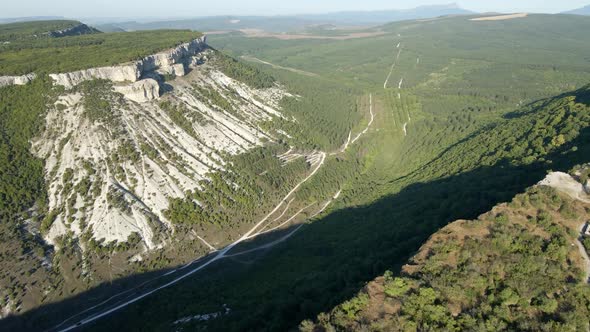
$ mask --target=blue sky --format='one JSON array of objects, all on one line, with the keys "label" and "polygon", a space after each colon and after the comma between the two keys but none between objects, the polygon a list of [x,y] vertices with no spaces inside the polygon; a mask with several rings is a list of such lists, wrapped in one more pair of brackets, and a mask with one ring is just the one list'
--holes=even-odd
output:
[{"label": "blue sky", "polygon": [[[218,15],[282,15],[289,14],[329,12],[347,10],[406,9],[422,5],[451,3],[453,0],[343,0],[207,0],[174,0],[168,1],[154,0],[17,0],[4,0],[0,12],[0,17],[41,16],[94,17],[188,17]],[[457,3],[464,8],[476,11],[521,12],[519,11],[554,13],[581,7],[590,4],[590,0],[474,0],[464,1],[458,0]]]}]

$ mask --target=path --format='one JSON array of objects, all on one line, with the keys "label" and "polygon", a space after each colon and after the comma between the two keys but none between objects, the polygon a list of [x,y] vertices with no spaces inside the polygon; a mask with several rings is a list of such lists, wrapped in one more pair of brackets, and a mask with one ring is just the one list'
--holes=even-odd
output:
[{"label": "path", "polygon": [[247,56],[241,56],[242,59],[252,62],[255,62],[267,65],[272,67],[276,69],[279,69],[284,70],[303,75],[313,77],[319,77],[319,75],[311,72],[304,71],[302,70],[289,67],[286,67],[278,65],[259,59],[255,57]]},{"label": "path", "polygon": [[198,235],[196,237],[208,247],[209,247],[209,249],[213,252],[218,250],[210,244],[208,242]]},{"label": "path", "polygon": [[373,106],[372,99],[372,94],[370,94],[370,114],[371,118],[366,128],[360,133],[356,136],[350,144],[354,144],[360,137],[368,132],[368,131],[374,120]]},{"label": "path", "polygon": [[401,42],[399,42],[396,47],[396,48],[400,49],[399,50],[395,59],[391,67],[388,75],[384,83],[384,84],[383,88],[386,89],[391,76],[393,72],[395,66],[400,56],[402,50],[401,46]]},{"label": "path", "polygon": [[[81,314],[77,314],[65,320],[51,329],[64,332],[76,329],[86,325],[132,304],[160,290],[171,286],[190,276],[217,261],[227,257],[227,253],[236,246],[245,240],[253,238],[260,234],[260,231],[254,235],[252,234],[271,216],[306,182],[315,175],[325,162],[326,153],[321,152],[321,156],[314,170],[305,178],[301,181],[281,200],[275,208],[241,237],[221,250],[212,258],[199,266],[185,272],[184,270],[194,264],[204,259],[200,258],[187,264],[182,267],[167,273],[166,275],[170,275],[174,273],[182,273],[181,275],[170,281],[160,286],[130,299],[111,308],[81,320],[74,324],[62,329],[58,329],[62,324]],[[91,309],[87,309],[81,313],[87,312],[123,294],[131,292],[129,290],[115,295],[108,300],[96,306]],[[290,237],[298,228],[296,230],[289,234]],[[153,279],[147,282],[155,280]]]}]

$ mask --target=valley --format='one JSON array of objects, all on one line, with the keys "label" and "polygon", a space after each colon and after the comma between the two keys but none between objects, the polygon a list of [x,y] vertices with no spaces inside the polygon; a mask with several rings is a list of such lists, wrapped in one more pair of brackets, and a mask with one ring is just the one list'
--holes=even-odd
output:
[{"label": "valley", "polygon": [[[588,312],[588,243],[579,233],[588,209],[585,188],[588,172],[590,98],[589,19],[579,16],[530,14],[492,20],[488,15],[451,16],[434,19],[401,21],[378,26],[380,32],[351,38],[324,38],[325,31],[300,33],[298,39],[233,33],[204,36],[198,32],[172,30],[101,33],[68,21],[43,28],[77,32],[73,35],[49,34],[51,39],[28,39],[29,32],[0,47],[0,90],[2,162],[0,212],[2,236],[2,329],[63,331],[76,330],[282,331],[476,329],[486,327],[505,329],[583,329]],[[65,54],[59,64],[46,61],[58,49]],[[526,262],[528,270],[521,271],[516,261]],[[489,301],[480,294],[493,294]]]}]

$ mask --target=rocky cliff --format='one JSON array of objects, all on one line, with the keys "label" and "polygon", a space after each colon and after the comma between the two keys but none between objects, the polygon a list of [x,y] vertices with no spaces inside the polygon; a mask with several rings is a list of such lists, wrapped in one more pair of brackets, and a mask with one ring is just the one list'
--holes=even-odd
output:
[{"label": "rocky cliff", "polygon": [[[46,241],[56,244],[56,239],[67,234],[77,237],[88,236],[97,240],[124,242],[133,234],[138,234],[148,250],[161,245],[162,230],[172,227],[163,212],[168,206],[168,198],[182,198],[188,190],[200,190],[200,181],[207,181],[210,173],[225,169],[226,157],[241,153],[275,139],[272,134],[262,130],[258,125],[282,116],[276,105],[287,94],[279,88],[256,90],[227,76],[206,62],[183,77],[167,82],[171,90],[158,101],[159,85],[155,79],[146,78],[127,85],[107,86],[75,92],[66,92],[49,111],[46,120],[46,132],[33,142],[33,153],[46,161],[46,180],[48,184],[49,209],[56,215],[46,234]],[[132,69],[142,66],[143,73],[176,66],[195,54],[203,44],[198,40],[165,53],[160,53],[133,65]],[[94,69],[81,72],[76,76],[61,74],[57,80],[70,86],[85,79],[106,78],[119,82],[127,73],[131,79],[138,76],[132,71],[126,72],[130,66],[119,66],[109,71]],[[99,113],[89,101],[99,97],[109,105],[105,113]],[[119,92],[127,98],[120,98]]]},{"label": "rocky cliff", "polygon": [[10,85],[23,85],[28,83],[36,77],[36,74],[32,73],[30,74],[19,76],[0,76],[0,87],[2,87]]},{"label": "rocky cliff", "polygon": [[185,67],[190,65],[194,62],[192,58],[207,48],[205,36],[187,43],[181,44],[175,48],[154,54],[135,62],[118,66],[114,66],[95,68],[66,73],[51,74],[49,75],[57,85],[61,85],[69,89],[85,81],[93,79],[104,79],[119,83],[127,82],[132,83],[154,72],[164,74],[173,74],[177,76],[183,76],[185,73]]}]

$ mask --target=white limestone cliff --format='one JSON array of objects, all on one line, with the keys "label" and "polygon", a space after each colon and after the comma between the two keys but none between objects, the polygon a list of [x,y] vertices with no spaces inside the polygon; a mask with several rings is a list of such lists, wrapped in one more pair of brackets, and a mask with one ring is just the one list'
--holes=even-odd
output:
[{"label": "white limestone cliff", "polygon": [[69,89],[87,80],[96,79],[105,79],[117,83],[127,82],[132,83],[137,81],[143,76],[151,72],[157,72],[165,74],[173,74],[176,76],[185,76],[184,66],[190,64],[193,57],[206,48],[206,37],[204,36],[187,43],[182,44],[174,48],[145,57],[141,60],[128,64],[114,66],[94,68],[66,73],[50,74],[49,76],[53,79],[55,84],[64,86],[65,88]]},{"label": "white limestone cliff", "polygon": [[150,101],[156,99],[160,96],[159,90],[159,85],[157,81],[153,79],[144,79],[129,85],[119,86],[114,86],[114,90],[119,93],[123,94],[126,98],[135,102],[142,103]]},{"label": "white limestone cliff", "polygon": [[[288,94],[278,87],[262,90],[256,90],[223,74],[214,67],[206,64],[183,77],[166,82],[173,88],[163,98],[169,103],[184,110],[184,115],[190,122],[190,128],[178,125],[158,100],[158,83],[152,79],[144,79],[128,85],[114,85],[114,90],[125,95],[128,101],[116,98],[111,107],[114,117],[112,122],[90,121],[85,115],[84,94],[66,92],[47,113],[44,133],[32,142],[32,152],[45,161],[45,177],[48,189],[48,206],[50,211],[60,211],[45,238],[50,243],[55,243],[55,239],[70,232],[77,238],[88,231],[95,240],[124,242],[133,233],[139,234],[147,250],[162,246],[163,239],[173,228],[163,212],[168,206],[170,198],[183,198],[188,190],[200,190],[200,181],[207,180],[210,173],[225,170],[228,156],[243,153],[275,138],[257,125],[282,116],[278,107],[279,101]],[[194,87],[217,92],[233,109],[223,109]],[[127,151],[133,150],[133,158],[112,160],[114,155],[121,155],[122,146]]]},{"label": "white limestone cliff", "polygon": [[2,87],[10,85],[24,85],[36,78],[36,74],[32,73],[20,76],[0,76],[0,87]]},{"label": "white limestone cliff", "polygon": [[56,74],[50,74],[49,76],[54,80],[54,84],[63,86],[68,89],[69,89],[79,84],[84,81],[95,79],[104,79],[119,83],[126,82],[136,82],[141,76],[140,64],[134,63],[126,65],[92,68],[73,72]]}]

